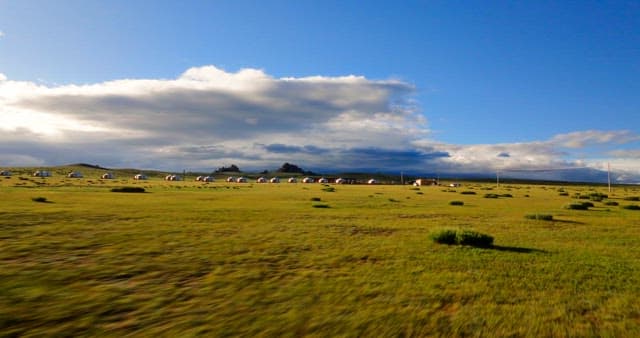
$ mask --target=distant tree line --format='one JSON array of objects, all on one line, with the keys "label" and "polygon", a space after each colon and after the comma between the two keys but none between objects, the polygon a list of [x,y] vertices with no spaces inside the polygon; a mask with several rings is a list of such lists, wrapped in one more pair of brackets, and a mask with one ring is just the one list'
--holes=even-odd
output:
[{"label": "distant tree line", "polygon": [[[295,173],[305,175],[315,175],[317,174],[311,171],[307,171],[294,164],[286,162],[276,171],[283,173]],[[213,172],[216,173],[233,172],[238,173],[242,172],[240,168],[236,164],[232,164],[229,166],[223,166],[218,168]],[[267,174],[269,173],[268,169],[261,172],[263,174]]]}]

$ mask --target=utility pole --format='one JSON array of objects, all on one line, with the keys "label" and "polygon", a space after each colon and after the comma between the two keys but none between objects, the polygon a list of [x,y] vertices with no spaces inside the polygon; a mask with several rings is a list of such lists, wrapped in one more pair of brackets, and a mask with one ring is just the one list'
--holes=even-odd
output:
[{"label": "utility pole", "polygon": [[499,170],[496,171],[496,176],[497,188],[499,188]]},{"label": "utility pole", "polygon": [[610,169],[610,164],[608,161],[608,192],[611,193],[611,186]]},{"label": "utility pole", "polygon": [[405,185],[404,184],[403,172],[401,171],[400,175],[401,173],[401,185]]}]

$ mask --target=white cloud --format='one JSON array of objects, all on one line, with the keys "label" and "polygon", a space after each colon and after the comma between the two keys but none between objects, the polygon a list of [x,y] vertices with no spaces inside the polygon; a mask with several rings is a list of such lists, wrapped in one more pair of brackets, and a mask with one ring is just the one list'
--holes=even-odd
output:
[{"label": "white cloud", "polygon": [[4,32],[0,30],[0,38],[2,38],[6,35],[5,34]]},{"label": "white cloud", "polygon": [[[629,131],[578,131],[554,136],[549,139],[522,143],[460,145],[443,143],[430,139],[428,122],[412,98],[414,87],[410,84],[395,80],[372,80],[361,76],[276,78],[259,69],[243,69],[236,72],[228,72],[213,66],[190,68],[175,79],[126,79],[86,85],[56,85],[10,80],[0,73],[0,158],[15,163],[23,159],[24,165],[86,162],[117,167],[136,167],[178,170],[185,168],[212,168],[232,163],[251,168],[271,168],[286,161],[317,168],[369,168],[394,170],[399,168],[418,171],[461,172],[590,166],[599,169],[605,156],[619,157],[619,162],[631,171],[639,156],[632,151],[607,152],[609,147],[636,142],[640,139],[636,133]],[[588,152],[597,146],[604,156],[583,159],[577,152]]]}]

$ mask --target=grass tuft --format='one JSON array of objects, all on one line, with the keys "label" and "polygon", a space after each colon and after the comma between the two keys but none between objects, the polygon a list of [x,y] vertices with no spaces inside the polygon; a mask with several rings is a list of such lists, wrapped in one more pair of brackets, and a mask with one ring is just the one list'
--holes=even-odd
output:
[{"label": "grass tuft", "polygon": [[640,210],[640,206],[636,205],[626,205],[621,207],[624,209],[631,210]]},{"label": "grass tuft", "polygon": [[469,230],[461,230],[443,229],[431,234],[430,236],[433,241],[440,244],[454,245],[466,245],[476,247],[488,248],[492,246],[494,239],[492,236]]},{"label": "grass tuft", "polygon": [[589,207],[586,205],[582,203],[572,203],[565,205],[564,209],[577,210],[588,210]]},{"label": "grass tuft", "polygon": [[497,194],[492,193],[488,193],[484,195],[484,198],[489,198],[496,199],[500,196]]},{"label": "grass tuft", "polygon": [[46,197],[34,197],[33,196],[32,201],[41,203],[45,203],[49,202]]},{"label": "grass tuft", "polygon": [[453,200],[455,201],[451,201],[450,200],[449,205],[456,206],[463,206],[464,204],[464,202],[463,201]]},{"label": "grass tuft", "polygon": [[141,187],[121,187],[119,188],[113,188],[112,187],[111,192],[132,193],[144,193],[145,191],[145,189]]},{"label": "grass tuft", "polygon": [[316,208],[329,208],[331,207],[327,204],[314,204],[313,207]]},{"label": "grass tuft", "polygon": [[540,214],[536,213],[534,214],[529,214],[525,215],[525,218],[530,219],[537,220],[552,221],[553,219],[553,215],[549,214]]}]

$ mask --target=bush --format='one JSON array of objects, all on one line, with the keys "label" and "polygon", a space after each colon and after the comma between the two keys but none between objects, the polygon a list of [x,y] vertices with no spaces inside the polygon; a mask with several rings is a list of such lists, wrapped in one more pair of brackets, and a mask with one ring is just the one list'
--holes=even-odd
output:
[{"label": "bush", "polygon": [[477,247],[488,247],[492,246],[494,238],[492,236],[468,230],[464,230],[457,232],[457,237],[456,237],[458,244],[463,245],[467,245]]},{"label": "bush", "polygon": [[46,203],[48,202],[46,197],[34,197],[33,196],[32,201],[42,203]]},{"label": "bush", "polygon": [[503,197],[510,198],[514,197],[512,195],[507,193],[508,194],[503,194],[499,195],[499,197]]},{"label": "bush", "polygon": [[590,207],[594,207],[594,204],[591,202],[581,202],[582,205],[588,208]]},{"label": "bush", "polygon": [[608,206],[618,206],[619,204],[618,202],[614,201],[605,201],[604,204]]},{"label": "bush", "polygon": [[433,241],[440,244],[446,244],[451,245],[455,244],[460,245],[467,245],[477,247],[491,247],[494,239],[492,236],[469,230],[457,230],[445,229],[431,234],[430,236]]},{"label": "bush", "polygon": [[640,201],[640,197],[635,196],[631,196],[629,197],[625,197],[624,200],[631,201]]},{"label": "bush", "polygon": [[325,185],[325,188],[322,189],[323,191],[328,192],[335,192],[336,189],[334,187],[328,186]]},{"label": "bush", "polygon": [[553,215],[549,214],[528,214],[524,216],[526,217],[524,218],[537,220],[552,221],[553,219]]},{"label": "bush", "polygon": [[461,194],[466,195],[476,195],[476,192],[474,191],[462,191]]},{"label": "bush", "polygon": [[121,187],[119,188],[112,188],[111,191],[112,192],[133,193],[144,193],[145,191],[145,189],[141,187]]},{"label": "bush", "polygon": [[567,205],[566,204],[565,209],[576,210],[588,210],[588,206],[587,206],[582,203],[571,203]]},{"label": "bush", "polygon": [[640,206],[636,205],[626,205],[621,207],[624,209],[631,210],[640,210]]},{"label": "bush", "polygon": [[492,198],[496,199],[500,196],[498,194],[488,193],[489,194],[485,194],[484,197],[485,198]]},{"label": "bush", "polygon": [[330,208],[330,206],[326,204],[314,204],[313,207],[316,208]]},{"label": "bush", "polygon": [[463,203],[465,202],[456,200],[454,201],[450,201],[449,204],[453,206],[461,206],[465,204]]},{"label": "bush", "polygon": [[560,191],[559,196],[569,196],[569,193],[567,192],[561,192]]},{"label": "bush", "polygon": [[456,231],[454,230],[444,229],[446,230],[441,230],[435,233],[432,233],[430,237],[435,242],[441,244],[446,244],[450,245],[457,244],[457,238]]},{"label": "bush", "polygon": [[313,197],[309,200],[314,201],[321,201],[321,198],[319,197]]}]

